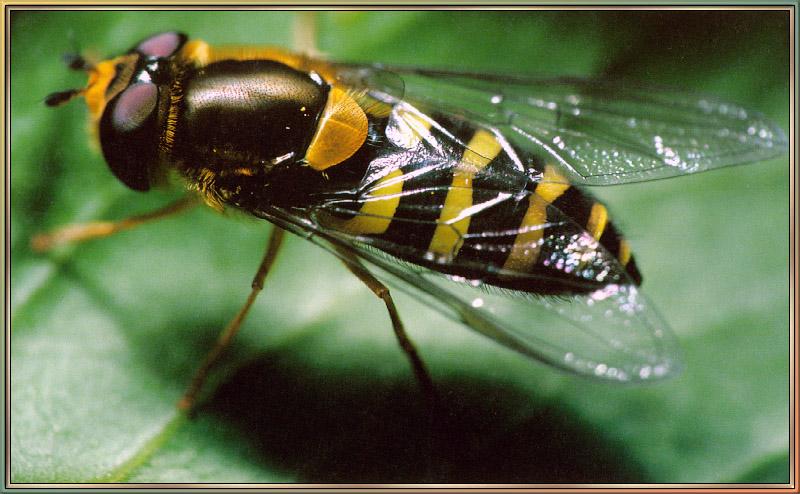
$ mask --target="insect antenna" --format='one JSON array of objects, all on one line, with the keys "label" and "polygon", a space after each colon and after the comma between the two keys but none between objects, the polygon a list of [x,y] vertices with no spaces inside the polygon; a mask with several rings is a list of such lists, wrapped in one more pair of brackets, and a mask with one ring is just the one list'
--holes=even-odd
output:
[{"label": "insect antenna", "polygon": [[75,97],[83,93],[84,89],[72,89],[64,91],[56,92],[50,94],[46,97],[44,101],[47,107],[54,107],[62,105],[73,99]]},{"label": "insect antenna", "polygon": [[68,53],[63,55],[62,58],[63,62],[72,70],[77,70],[86,71],[94,69],[94,64],[86,60],[83,56],[76,52],[74,53]]},{"label": "insect antenna", "polygon": [[[80,52],[75,41],[74,32],[70,31],[68,36],[73,46],[73,52],[67,53],[62,56],[62,62],[71,70],[88,72],[95,68],[95,64],[87,60]],[[78,89],[76,88],[49,94],[44,101],[47,107],[54,107],[62,105],[68,102],[85,91],[83,88]]]},{"label": "insect antenna", "polygon": [[80,70],[87,71],[94,68],[94,63],[88,62],[81,54],[82,50],[80,48],[76,38],[74,30],[70,29],[67,33],[67,37],[71,46],[71,52],[67,53],[62,56],[62,61],[72,70]]}]

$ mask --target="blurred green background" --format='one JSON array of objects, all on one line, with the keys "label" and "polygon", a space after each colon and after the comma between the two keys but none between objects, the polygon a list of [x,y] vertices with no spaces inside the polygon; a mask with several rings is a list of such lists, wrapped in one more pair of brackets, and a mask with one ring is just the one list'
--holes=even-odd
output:
[{"label": "blurred green background", "polygon": [[[66,70],[60,55],[77,49],[100,55],[116,55],[151,33],[175,28],[212,43],[289,44],[292,12],[71,12],[14,12],[11,17],[12,191],[11,481],[15,482],[479,482],[787,482],[789,478],[789,157],[675,180],[596,189],[633,243],[648,295],[670,323],[684,348],[685,372],[671,381],[642,387],[594,382],[546,368],[475,334],[398,293],[399,308],[444,397],[450,415],[447,430],[427,428],[423,403],[381,304],[324,251],[291,237],[241,334],[212,378],[210,395],[193,421],[177,420],[174,404],[220,329],[244,301],[270,227],[263,222],[200,210],[109,238],[36,256],[27,245],[32,234],[68,223],[125,217],[157,208],[179,195],[175,192],[132,193],[115,180],[88,139],[84,105],[77,101],[56,110],[43,107],[46,94],[85,84],[84,75]],[[327,12],[319,17],[319,46],[330,58],[549,75],[612,76],[706,92],[763,112],[789,131],[788,13],[738,11],[508,12]]]}]

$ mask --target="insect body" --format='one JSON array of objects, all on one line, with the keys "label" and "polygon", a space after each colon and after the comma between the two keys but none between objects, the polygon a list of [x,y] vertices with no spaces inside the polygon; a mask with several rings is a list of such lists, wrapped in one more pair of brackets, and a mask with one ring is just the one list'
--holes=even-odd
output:
[{"label": "insect body", "polygon": [[[666,325],[637,290],[642,280],[629,245],[616,228],[605,206],[579,187],[651,180],[764,159],[786,152],[786,140],[780,130],[759,115],[703,97],[590,80],[499,77],[405,68],[329,63],[275,49],[216,48],[178,33],[163,33],[144,40],[126,54],[88,68],[88,88],[55,94],[48,102],[57,104],[83,93],[97,128],[104,156],[115,175],[130,188],[143,192],[175,173],[213,208],[238,208],[305,237],[343,257],[422,292],[425,300],[480,332],[512,348],[558,367],[613,380],[642,380],[670,375],[677,368],[676,349]],[[550,315],[551,321],[527,315],[533,309]]]}]

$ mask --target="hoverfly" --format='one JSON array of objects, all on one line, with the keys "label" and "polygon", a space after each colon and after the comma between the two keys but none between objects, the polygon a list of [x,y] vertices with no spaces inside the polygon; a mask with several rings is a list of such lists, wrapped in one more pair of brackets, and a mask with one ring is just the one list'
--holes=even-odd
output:
[{"label": "hoverfly", "polygon": [[[643,280],[631,249],[604,205],[579,186],[624,184],[672,177],[771,158],[787,152],[787,140],[779,128],[758,114],[708,97],[611,82],[569,78],[541,79],[323,61],[274,48],[214,47],[175,31],[145,38],[125,54],[98,63],[72,62],[90,76],[86,87],[52,94],[46,102],[53,107],[81,94],[85,99],[106,161],[116,177],[132,190],[146,191],[177,174],[191,194],[217,210],[234,207],[277,226],[253,285],[251,296],[200,369],[182,404],[190,407],[206,373],[245,317],[274,259],[284,230],[297,234],[335,254],[386,303],[396,333],[424,389],[433,387],[421,359],[406,336],[384,279],[422,296],[422,300],[501,344],[557,368],[612,381],[644,381],[670,376],[679,368],[677,344],[667,325],[638,289]],[[114,229],[87,228],[41,237],[45,243],[107,234]],[[184,209],[186,200],[133,223]]]}]

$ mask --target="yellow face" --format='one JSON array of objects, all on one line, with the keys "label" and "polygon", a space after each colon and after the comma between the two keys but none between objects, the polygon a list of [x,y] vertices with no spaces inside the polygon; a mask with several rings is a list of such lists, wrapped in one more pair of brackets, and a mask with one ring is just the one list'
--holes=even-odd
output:
[{"label": "yellow face", "polygon": [[88,69],[88,82],[83,94],[93,123],[99,122],[108,101],[112,99],[128,85],[139,56],[135,54],[128,54],[100,62]]}]

